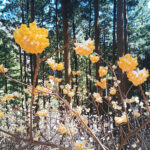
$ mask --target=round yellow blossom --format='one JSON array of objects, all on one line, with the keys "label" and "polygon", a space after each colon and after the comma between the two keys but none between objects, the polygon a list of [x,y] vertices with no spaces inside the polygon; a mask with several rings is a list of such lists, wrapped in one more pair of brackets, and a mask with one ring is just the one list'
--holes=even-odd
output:
[{"label": "round yellow blossom", "polygon": [[117,91],[115,87],[111,87],[109,92],[111,95],[115,95]]},{"label": "round yellow blossom", "polygon": [[142,115],[140,113],[136,112],[132,112],[132,115],[136,117],[140,117]]},{"label": "round yellow blossom", "polygon": [[122,71],[126,72],[131,71],[137,68],[135,67],[138,65],[137,58],[138,57],[132,58],[130,54],[126,54],[125,56],[121,57],[119,57],[118,66],[119,64],[119,66],[122,70]]},{"label": "round yellow blossom", "polygon": [[7,93],[6,98],[8,101],[13,100],[14,100],[14,97],[16,97],[12,94],[8,94]]},{"label": "round yellow blossom", "polygon": [[68,96],[72,98],[75,94],[73,91],[69,91],[71,92],[68,92]]},{"label": "round yellow blossom", "polygon": [[81,75],[81,71],[72,71],[72,75]]},{"label": "round yellow blossom", "polygon": [[128,121],[128,117],[126,113],[122,113],[124,114],[120,117],[115,117],[114,119],[117,124],[126,123]]},{"label": "round yellow blossom", "polygon": [[34,54],[41,53],[43,52],[45,48],[49,46],[49,40],[47,39],[48,35],[48,30],[44,28],[38,28],[36,24],[36,22],[33,22],[29,24],[29,28],[24,24],[21,25],[20,29],[17,28],[14,32],[14,36],[15,40],[20,46],[20,47],[24,49],[25,52],[26,50],[26,52]]},{"label": "round yellow blossom", "polygon": [[102,77],[106,75],[108,71],[108,67],[107,66],[105,67],[100,66],[98,72],[99,72],[99,76]]},{"label": "round yellow blossom", "polygon": [[[74,111],[80,116],[82,112],[82,107],[78,106],[77,106]],[[71,110],[71,114],[76,117],[77,115],[72,111]]]},{"label": "round yellow blossom", "polygon": [[100,96],[101,97],[97,97],[96,100],[97,103],[102,103],[102,97]]},{"label": "round yellow blossom", "polygon": [[96,84],[94,85],[99,86],[103,89],[106,89],[106,78],[102,78],[104,79],[101,79],[101,81],[96,81]]},{"label": "round yellow blossom", "polygon": [[72,79],[75,83],[76,79],[76,78],[72,78]]},{"label": "round yellow blossom", "polygon": [[4,104],[6,103],[7,99],[6,97],[1,97],[1,103]]},{"label": "round yellow blossom", "polygon": [[89,40],[84,41],[86,40],[82,40],[81,43],[77,43],[73,44],[75,45],[74,49],[77,55],[78,54],[82,56],[87,56],[92,53],[95,47],[94,44],[94,40],[88,39]]},{"label": "round yellow blossom", "polygon": [[74,142],[74,144],[75,150],[86,150],[86,146],[84,145],[88,142],[82,141],[76,141],[78,142]]},{"label": "round yellow blossom", "polygon": [[48,76],[48,78],[54,82],[59,83],[62,81],[62,78],[57,78],[53,76]]},{"label": "round yellow blossom", "polygon": [[48,88],[52,88],[52,85],[48,82],[50,81],[45,81],[44,85]]},{"label": "round yellow blossom", "polygon": [[90,55],[90,58],[91,62],[95,63],[99,61],[100,57],[95,55]]},{"label": "round yellow blossom", "polygon": [[0,65],[0,71],[1,73],[5,73],[9,70],[8,69],[3,67],[3,65]]},{"label": "round yellow blossom", "polygon": [[65,89],[63,89],[63,94],[68,94],[68,91]]},{"label": "round yellow blossom", "polygon": [[35,92],[41,93],[45,96],[50,93],[50,89],[46,88],[42,86],[38,85],[35,90],[37,91]]},{"label": "round yellow blossom", "polygon": [[4,115],[4,112],[0,112],[0,117],[1,119]]},{"label": "round yellow blossom", "polygon": [[44,117],[48,114],[48,110],[42,109],[44,110],[38,111],[37,111],[36,115],[40,117]]},{"label": "round yellow blossom", "polygon": [[93,96],[95,98],[101,97],[100,96],[100,94],[99,93],[95,93],[94,91]]},{"label": "round yellow blossom", "polygon": [[64,69],[64,64],[63,63],[59,63],[57,64],[56,65],[56,70],[60,71]]},{"label": "round yellow blossom", "polygon": [[145,69],[140,70],[138,69],[131,71],[127,73],[127,76],[129,80],[130,81],[136,86],[137,86],[145,82],[149,76],[149,71],[144,68]]},{"label": "round yellow blossom", "polygon": [[115,65],[113,65],[112,68],[114,70],[118,67]]},{"label": "round yellow blossom", "polygon": [[60,88],[63,89],[64,87],[64,85],[60,85]]},{"label": "round yellow blossom", "polygon": [[109,101],[113,100],[112,99],[112,97],[110,96],[106,99]]},{"label": "round yellow blossom", "polygon": [[52,70],[56,70],[57,65],[54,60],[50,58],[51,59],[49,59],[46,61],[51,68]]},{"label": "round yellow blossom", "polygon": [[61,134],[65,134],[67,130],[64,124],[60,123],[58,126],[58,130]]}]

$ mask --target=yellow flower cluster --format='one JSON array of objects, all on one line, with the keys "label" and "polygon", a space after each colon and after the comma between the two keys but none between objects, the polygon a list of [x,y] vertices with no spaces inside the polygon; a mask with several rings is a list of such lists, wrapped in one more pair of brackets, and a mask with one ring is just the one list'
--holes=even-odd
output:
[{"label": "yellow flower cluster", "polygon": [[47,62],[51,68],[53,70],[62,71],[64,68],[64,64],[60,62],[61,63],[57,63],[52,59],[48,59]]},{"label": "yellow flower cluster", "polygon": [[72,71],[72,75],[81,75],[81,71]]},{"label": "yellow flower cluster", "polygon": [[109,92],[111,95],[115,95],[117,91],[115,87],[111,87]]},{"label": "yellow flower cluster", "polygon": [[66,128],[64,124],[60,123],[58,126],[58,130],[61,134],[65,134],[66,132]]},{"label": "yellow flower cluster", "polygon": [[38,28],[36,24],[36,22],[34,22],[29,24],[29,28],[24,24],[21,25],[20,29],[17,28],[14,32],[14,36],[16,43],[18,43],[19,44],[21,48],[23,48],[26,52],[34,54],[41,53],[43,52],[45,48],[49,46],[49,40],[47,39],[48,35],[48,30],[44,28]]},{"label": "yellow flower cluster", "polygon": [[0,65],[0,71],[1,73],[5,73],[9,70],[8,69],[3,67],[3,65]]},{"label": "yellow flower cluster", "polygon": [[[45,96],[49,94],[50,93],[50,89],[47,88],[43,86],[37,85],[35,89],[34,90],[34,95],[36,96],[41,93],[42,94]],[[29,87],[27,88],[29,89],[24,89],[24,92],[27,94],[31,94],[32,92],[32,86],[31,86]]]},{"label": "yellow flower cluster", "polygon": [[91,62],[95,63],[99,61],[100,57],[96,55],[90,55],[90,58]]},{"label": "yellow flower cluster", "polygon": [[121,69],[125,72],[131,71],[135,69],[136,69],[137,64],[138,66],[137,57],[133,58],[132,58],[130,54],[129,54],[124,55],[126,56],[120,57],[119,58],[118,64]]},{"label": "yellow flower cluster", "polygon": [[106,75],[108,71],[108,67],[107,66],[105,67],[100,66],[98,72],[99,72],[99,76],[102,77]]},{"label": "yellow flower cluster", "polygon": [[140,117],[142,115],[140,113],[135,111],[136,112],[132,112],[132,115],[136,117]]},{"label": "yellow flower cluster", "polygon": [[138,69],[131,71],[127,73],[127,76],[129,80],[130,81],[136,86],[137,86],[145,82],[149,76],[149,71],[144,68],[145,69],[140,70]]},{"label": "yellow flower cluster", "polygon": [[138,103],[139,103],[139,97],[133,97],[130,99],[125,99],[124,102],[127,103],[135,103],[133,102]]},{"label": "yellow flower cluster", "polygon": [[68,84],[64,86],[66,87],[63,89],[63,93],[68,95],[68,96],[72,98],[75,94],[73,88],[71,91],[71,86]]},{"label": "yellow flower cluster", "polygon": [[72,110],[71,113],[72,115],[76,117],[77,117],[76,113],[77,114],[80,116],[82,112],[82,107],[81,106],[77,106],[74,110],[76,112],[75,114]]},{"label": "yellow flower cluster", "polygon": [[102,103],[102,98],[99,93],[93,93],[93,96],[96,100],[96,102],[101,103]]},{"label": "yellow flower cluster", "polygon": [[48,113],[49,112],[45,109],[44,109],[40,111],[37,111],[36,115],[40,117],[45,117]]},{"label": "yellow flower cluster", "polygon": [[5,104],[6,101],[15,100],[15,98],[18,98],[22,96],[17,92],[15,92],[11,94],[6,94],[5,96],[1,97],[1,103],[4,104]]},{"label": "yellow flower cluster", "polygon": [[82,56],[87,56],[92,53],[95,47],[94,44],[94,40],[89,39],[85,41],[84,39],[80,42],[82,43],[77,43],[73,44],[75,45],[74,49],[77,55],[78,54]]},{"label": "yellow flower cluster", "polygon": [[4,112],[0,112],[0,117],[1,119],[4,115]]},{"label": "yellow flower cluster", "polygon": [[73,127],[71,123],[70,126],[70,127],[61,123],[58,125],[58,131],[62,134],[64,134],[73,135],[77,133],[76,127],[75,129],[74,126]]},{"label": "yellow flower cluster", "polygon": [[123,107],[119,106],[117,102],[113,101],[110,103],[112,103],[112,107],[116,110],[121,110],[122,108]]},{"label": "yellow flower cluster", "polygon": [[101,79],[100,81],[96,81],[95,85],[98,86],[99,86],[103,89],[106,89],[106,78]]},{"label": "yellow flower cluster", "polygon": [[128,121],[128,117],[126,113],[122,113],[124,114],[120,117],[115,117],[114,119],[117,124],[127,123],[126,122]]},{"label": "yellow flower cluster", "polygon": [[48,76],[49,79],[56,83],[60,83],[62,80],[62,78],[58,78],[53,76]]},{"label": "yellow flower cluster", "polygon": [[86,148],[86,146],[85,146],[87,143],[87,141],[76,141],[78,142],[74,142],[74,144],[75,150],[85,150]]}]

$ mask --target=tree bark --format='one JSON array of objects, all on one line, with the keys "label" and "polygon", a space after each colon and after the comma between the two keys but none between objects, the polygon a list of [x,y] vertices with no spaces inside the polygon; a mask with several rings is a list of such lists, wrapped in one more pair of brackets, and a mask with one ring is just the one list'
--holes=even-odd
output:
[{"label": "tree bark", "polygon": [[[62,9],[63,25],[63,35],[64,45],[68,43],[69,34],[68,27],[68,18],[67,13],[68,15],[67,9],[69,6],[68,7],[69,1],[65,0],[61,0]],[[64,59],[65,75],[65,84],[70,84],[71,86],[71,73],[70,58],[70,51],[69,47],[65,47],[64,50]],[[69,98],[68,97],[68,102],[70,102]]]},{"label": "tree bark", "polygon": [[127,21],[127,0],[124,0],[124,45],[125,53],[129,52],[128,51],[128,34]]},{"label": "tree bark", "polygon": [[116,0],[114,0],[114,4],[113,13],[113,64],[115,64],[116,60]]},{"label": "tree bark", "polygon": [[[99,24],[99,9],[98,4],[99,6],[98,0],[94,0],[94,7],[95,21],[95,52],[100,55],[100,45],[99,40],[100,42],[99,38],[100,40],[99,35],[100,37]],[[98,72],[99,68],[99,64],[97,61],[96,66],[96,79],[99,80],[99,73]]]},{"label": "tree bark", "polygon": [[[123,0],[118,0],[117,5],[117,40],[118,44],[117,42],[118,48],[118,57],[122,57],[124,54],[125,53],[124,48],[124,35],[123,20],[123,9],[124,11],[123,6]],[[119,95],[119,100],[118,98],[119,104],[121,104],[124,97],[125,90],[123,77],[123,73],[121,69],[118,69],[118,79],[121,81],[120,86],[122,93],[122,95]]]}]

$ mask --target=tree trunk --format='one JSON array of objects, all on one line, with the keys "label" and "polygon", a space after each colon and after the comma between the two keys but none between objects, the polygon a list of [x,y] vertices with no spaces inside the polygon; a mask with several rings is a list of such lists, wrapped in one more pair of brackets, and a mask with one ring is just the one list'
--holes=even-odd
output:
[{"label": "tree trunk", "polygon": [[115,64],[116,60],[116,0],[114,0],[114,4],[113,13],[113,64]]},{"label": "tree trunk", "polygon": [[[62,9],[63,25],[63,35],[64,45],[68,43],[69,34],[68,27],[68,20],[67,13],[68,15],[67,10],[67,9],[69,6],[68,7],[69,1],[65,0],[61,0]],[[65,47],[67,48],[64,48],[64,59],[65,75],[65,84],[70,84],[71,86],[71,73],[70,58],[70,52],[69,47]],[[68,97],[68,102],[70,102],[70,100]]]},{"label": "tree trunk", "polygon": [[[76,104],[79,105],[79,99],[77,95],[78,85],[78,76],[77,75],[75,76],[76,80],[75,84],[76,86],[75,96],[76,98]],[[79,70],[78,69],[77,55],[76,54],[74,50],[74,60],[75,64],[74,62],[75,71]],[[74,40],[76,38],[75,31],[76,26],[75,28],[74,15],[73,17],[73,24],[72,22],[73,30],[73,36]]]},{"label": "tree trunk", "polygon": [[[100,37],[99,24],[99,11],[98,4],[99,6],[98,0],[94,0],[94,6],[95,20],[95,52],[100,55],[100,45],[99,40],[100,42],[99,38],[100,40],[99,35]],[[97,61],[96,66],[96,79],[99,80],[99,73],[98,72],[99,68],[99,64]]]},{"label": "tree trunk", "polygon": [[[31,82],[33,85],[33,79],[36,65],[36,55],[34,54],[30,54],[30,59],[31,73]],[[35,19],[35,0],[31,0],[31,24]]]},{"label": "tree trunk", "polygon": [[128,31],[127,24],[127,0],[124,0],[124,49],[126,54],[128,51],[128,32],[127,29]]},{"label": "tree trunk", "polygon": [[[91,7],[92,9],[91,4],[91,0],[89,0],[89,5],[90,9],[89,14],[90,12],[89,17],[89,37],[91,37],[91,17],[92,11]],[[90,79],[89,82],[89,86],[86,87],[89,87],[89,91],[91,94],[92,90],[92,83]],[[91,77],[91,61],[89,59],[89,74]]]},{"label": "tree trunk", "polygon": [[[20,81],[23,82],[23,70],[22,65],[23,67],[22,62],[22,53],[21,52],[22,50],[23,49],[19,48],[19,55],[20,69]],[[22,24],[26,23],[24,21],[24,11],[23,7],[24,3],[22,0],[21,12],[22,10]],[[21,85],[21,91],[23,95],[23,85]],[[24,108],[23,105],[23,100],[24,100],[22,97],[22,108]]]},{"label": "tree trunk", "polygon": [[[117,40],[118,44],[117,42],[118,46],[118,57],[122,57],[124,54],[125,53],[124,48],[124,35],[123,20],[123,16],[124,18],[123,12],[124,8],[123,10],[123,0],[118,0],[117,7]],[[125,89],[124,87],[125,83],[124,85],[123,73],[121,69],[119,69],[118,72],[118,79],[121,81],[120,86],[122,94],[118,96],[120,97],[119,98],[118,100],[120,105],[122,102],[124,97]]]}]

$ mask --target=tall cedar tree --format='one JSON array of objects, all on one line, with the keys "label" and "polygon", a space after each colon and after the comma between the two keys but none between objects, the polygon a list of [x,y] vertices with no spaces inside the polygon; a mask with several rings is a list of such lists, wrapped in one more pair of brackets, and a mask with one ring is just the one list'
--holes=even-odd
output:
[{"label": "tall cedar tree", "polygon": [[[123,6],[124,0],[118,0],[117,5],[117,40],[118,44],[117,42],[118,48],[118,57],[122,57],[124,54],[125,53],[124,48],[124,32],[123,23],[123,19],[124,15],[123,14],[123,9],[124,11]],[[124,96],[125,87],[124,86],[123,73],[121,69],[118,69],[118,79],[121,81],[120,86],[122,93],[118,100],[121,105],[123,99],[122,99]]]},{"label": "tall cedar tree", "polygon": [[[62,11],[63,23],[63,37],[64,45],[68,43],[69,42],[68,37],[69,39],[68,23],[68,11],[70,0],[61,0]],[[65,47],[64,50],[64,59],[65,75],[65,84],[70,84],[71,86],[71,68],[70,55],[70,51],[69,47]],[[69,103],[70,101],[69,97],[68,99],[67,97],[68,101]]]},{"label": "tall cedar tree", "polygon": [[[95,20],[95,52],[98,54],[100,54],[100,45],[99,40],[100,42],[99,38],[100,34],[99,27],[99,11],[98,4],[99,6],[98,0],[95,0],[94,2],[94,6]],[[96,63],[96,79],[99,80],[99,75],[98,71],[99,67],[99,63]]]}]

